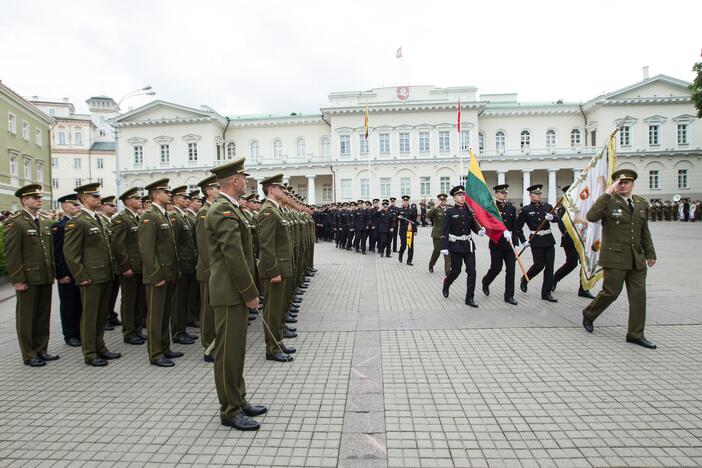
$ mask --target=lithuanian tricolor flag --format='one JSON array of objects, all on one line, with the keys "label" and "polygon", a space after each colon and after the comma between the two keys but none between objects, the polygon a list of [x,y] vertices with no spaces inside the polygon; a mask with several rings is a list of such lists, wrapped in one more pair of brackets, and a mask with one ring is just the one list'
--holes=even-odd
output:
[{"label": "lithuanian tricolor flag", "polygon": [[470,160],[470,164],[465,186],[466,194],[466,201],[473,211],[477,220],[486,230],[488,235],[493,242],[498,243],[506,228],[499,212],[492,197],[491,192],[486,183],[473,151],[469,149]]}]

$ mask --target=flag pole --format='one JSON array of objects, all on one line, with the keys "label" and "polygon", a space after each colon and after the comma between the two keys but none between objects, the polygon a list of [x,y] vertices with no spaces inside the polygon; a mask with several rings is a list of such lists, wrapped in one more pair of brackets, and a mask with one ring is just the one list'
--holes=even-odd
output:
[{"label": "flag pole", "polygon": [[459,145],[458,146],[458,152],[460,168],[459,177],[459,185],[463,184],[463,165],[462,146],[462,142],[461,125],[460,121],[461,117],[461,111],[460,98],[459,96],[458,105],[458,120],[457,124],[458,140]]}]

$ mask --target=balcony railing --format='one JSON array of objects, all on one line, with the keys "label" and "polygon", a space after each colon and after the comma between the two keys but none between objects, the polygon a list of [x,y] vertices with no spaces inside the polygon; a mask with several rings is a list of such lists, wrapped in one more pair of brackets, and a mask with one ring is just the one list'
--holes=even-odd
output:
[{"label": "balcony railing", "polygon": [[332,160],[331,156],[323,156],[307,153],[302,155],[282,155],[279,157],[275,157],[271,155],[264,155],[257,158],[246,158],[248,163],[260,165],[280,165],[284,164],[291,165],[299,164],[320,163],[328,162]]}]

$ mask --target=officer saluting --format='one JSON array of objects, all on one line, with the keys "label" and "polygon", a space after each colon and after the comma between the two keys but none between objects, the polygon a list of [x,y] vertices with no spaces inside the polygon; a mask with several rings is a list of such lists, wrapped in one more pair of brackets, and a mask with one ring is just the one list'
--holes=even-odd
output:
[{"label": "officer saluting", "polygon": [[471,231],[484,237],[486,231],[475,220],[471,209],[465,203],[465,190],[463,186],[459,185],[452,188],[450,192],[454,199],[455,205],[447,209],[443,222],[442,245],[441,254],[450,255],[451,263],[450,271],[444,280],[442,293],[447,299],[450,286],[461,273],[463,262],[466,266],[467,286],[465,304],[475,308],[479,307],[474,298],[474,294],[476,278],[475,245],[471,236]]},{"label": "officer saluting", "polygon": [[15,192],[23,208],[12,216],[4,223],[4,253],[9,278],[16,292],[16,317],[18,337],[24,364],[33,367],[45,366],[46,362],[58,359],[58,355],[47,354],[54,268],[51,232],[50,223],[37,214],[42,205],[42,185],[32,184],[23,187]]},{"label": "officer saluting", "polygon": [[[518,216],[516,228],[517,233],[521,233],[525,223],[531,231],[531,237],[524,243],[524,247],[531,246],[534,263],[528,271],[527,275],[530,281],[544,269],[544,276],[541,291],[541,299],[551,302],[558,302],[551,294],[553,283],[553,275],[555,255],[555,241],[550,228],[551,222],[558,222],[557,216],[551,213],[553,207],[547,203],[541,203],[543,185],[536,184],[526,188],[530,195],[531,203],[523,207]],[[527,280],[522,276],[520,288],[523,292],[527,292]]]}]

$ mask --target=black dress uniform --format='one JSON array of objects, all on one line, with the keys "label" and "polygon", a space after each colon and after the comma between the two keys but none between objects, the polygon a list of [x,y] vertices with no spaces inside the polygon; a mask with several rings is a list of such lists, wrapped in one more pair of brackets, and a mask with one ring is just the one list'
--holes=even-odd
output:
[{"label": "black dress uniform", "polygon": [[[506,238],[502,237],[498,243],[489,240],[489,246],[491,262],[490,267],[486,274],[482,280],[482,286],[484,294],[489,295],[489,286],[502,270],[503,263],[505,267],[505,282],[504,301],[517,306],[517,302],[514,298],[514,280],[516,259],[513,247]],[[518,246],[520,239],[524,242],[524,237],[522,231],[516,231],[517,214],[514,206],[508,201],[496,201],[496,205],[504,223],[507,229],[512,235],[513,244]],[[507,183],[493,187],[495,191],[503,190],[507,188]]]},{"label": "black dress uniform", "polygon": [[399,230],[397,220],[396,218],[399,212],[399,208],[394,205],[396,198],[392,197],[391,196],[390,201],[393,205],[388,208],[388,212],[393,216],[393,232],[391,233],[392,247],[392,252],[397,252],[397,239]]},{"label": "black dress uniform", "polygon": [[[413,233],[417,233],[417,219],[416,204],[414,207],[408,206],[404,206],[398,209],[396,217],[396,222],[398,234],[400,238],[400,242],[399,261],[402,262],[404,252],[407,251],[407,265],[413,265],[412,262],[414,250],[414,240],[411,246],[407,247],[407,233],[410,228],[407,220],[411,221],[411,228]],[[403,201],[407,201],[411,198],[406,195],[402,197]]]},{"label": "black dress uniform", "polygon": [[389,203],[384,199],[382,204],[383,208],[375,214],[379,239],[378,252],[381,256],[391,257],[391,247],[393,232],[394,218],[387,208]]},{"label": "black dress uniform", "polygon": [[[556,214],[552,214],[552,221],[547,221],[546,216],[552,211],[552,207],[549,203],[532,202],[522,208],[517,219],[516,231],[521,233],[525,224],[530,229],[531,235],[529,239],[534,263],[527,272],[528,277],[530,281],[543,270],[544,276],[541,291],[541,298],[553,302],[557,302],[551,294],[553,283],[553,278],[555,254],[555,240],[551,230],[551,224],[559,222]],[[542,186],[538,184],[529,187],[527,191],[540,194]],[[527,292],[527,280],[522,276],[520,288],[523,292]],[[544,225],[540,224],[545,220]]]},{"label": "black dress uniform", "polygon": [[[443,220],[442,251],[448,251],[451,259],[451,268],[443,283],[443,297],[448,297],[449,289],[451,285],[460,274],[462,270],[462,263],[466,264],[467,284],[465,303],[473,307],[479,307],[474,299],[474,294],[476,279],[475,246],[471,236],[471,232],[478,233],[480,230],[471,210],[466,203],[460,204],[458,203],[446,210],[446,214]],[[464,186],[456,186],[449,191],[452,196],[465,191]]]},{"label": "black dress uniform", "polygon": [[368,229],[368,233],[369,251],[374,252],[379,241],[378,237],[378,233],[377,214],[379,210],[377,204],[381,201],[378,199],[373,199],[373,206],[367,206],[368,222],[369,224]]}]

